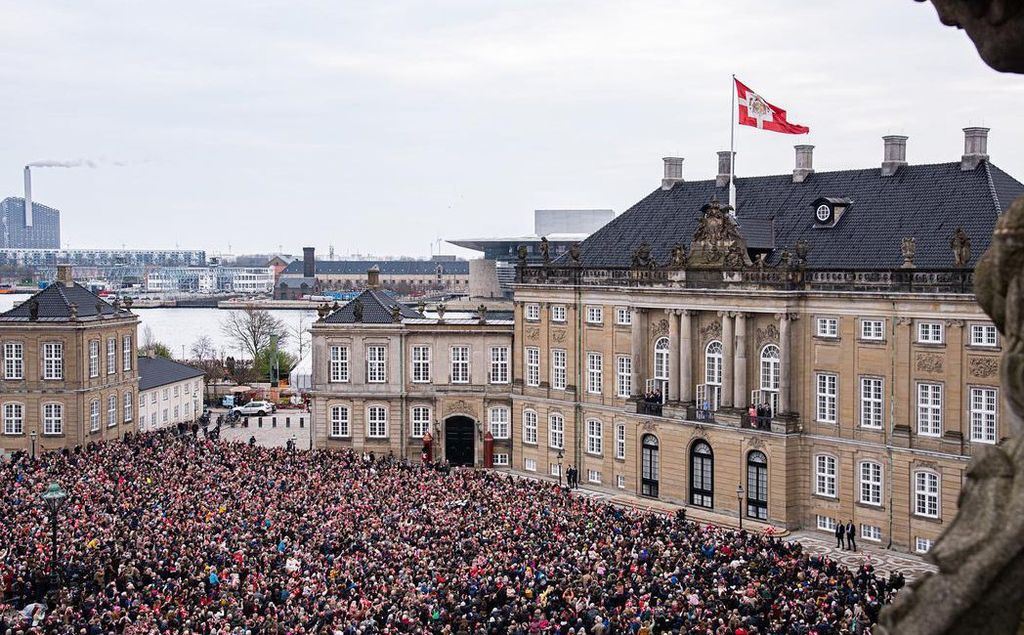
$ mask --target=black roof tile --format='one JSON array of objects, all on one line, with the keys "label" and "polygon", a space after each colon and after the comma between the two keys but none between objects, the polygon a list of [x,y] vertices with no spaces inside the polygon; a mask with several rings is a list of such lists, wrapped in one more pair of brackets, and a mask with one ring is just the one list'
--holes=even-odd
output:
[{"label": "black roof tile", "polygon": [[[76,282],[71,287],[59,282],[54,282],[25,301],[0,315],[0,321],[29,321],[52,322],[70,321],[72,313],[72,303],[76,307],[78,320],[86,320],[119,315],[130,315],[129,311],[116,309],[104,300]],[[33,304],[38,307],[36,318],[32,318]]]},{"label": "black roof tile", "polygon": [[203,371],[181,363],[161,357],[138,357],[139,390],[143,391],[205,375]]},{"label": "black roof tile", "polygon": [[[402,318],[422,318],[422,315],[399,302],[383,291],[376,289],[367,289],[340,308],[323,319],[327,323],[351,323],[384,324],[392,323],[392,307],[398,306]],[[357,302],[362,302],[362,316],[360,320],[355,319],[355,307]]]}]

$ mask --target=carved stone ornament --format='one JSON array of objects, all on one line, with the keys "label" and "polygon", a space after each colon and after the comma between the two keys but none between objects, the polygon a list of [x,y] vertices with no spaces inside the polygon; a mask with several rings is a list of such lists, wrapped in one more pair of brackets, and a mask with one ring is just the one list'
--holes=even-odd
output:
[{"label": "carved stone ornament", "polygon": [[657,433],[657,426],[653,420],[649,419],[645,419],[641,424],[641,431],[648,433]]},{"label": "carved stone ornament", "polygon": [[364,305],[361,299],[357,298],[353,301],[353,316],[355,322],[362,322]]},{"label": "carved stone ornament", "polygon": [[566,331],[563,329],[555,329],[551,331],[551,338],[554,342],[561,343],[565,341],[566,337]]},{"label": "carved stone ornament", "polygon": [[950,247],[953,253],[955,267],[965,267],[970,260],[971,254],[971,245],[970,240],[963,227],[958,227],[954,232],[950,242]]},{"label": "carved stone ornament", "polygon": [[916,252],[916,239],[912,237],[904,237],[901,241],[901,254],[904,260],[902,264],[902,268],[914,268],[914,260]]},{"label": "carved stone ornament", "polygon": [[944,364],[943,355],[936,353],[917,353],[915,360],[915,369],[920,372],[937,373],[942,373]]},{"label": "carved stone ornament", "polygon": [[569,255],[571,262],[575,265],[579,265],[581,260],[581,248],[580,243],[574,243],[569,250]]},{"label": "carved stone ornament", "polygon": [[699,333],[702,341],[704,341],[721,338],[722,330],[721,322],[716,320],[707,324],[699,329]]},{"label": "carved stone ornament", "polygon": [[642,269],[654,269],[657,265],[652,255],[650,246],[645,240],[635,249],[632,255],[632,264],[633,268]]},{"label": "carved stone ornament", "polygon": [[542,237],[540,241],[540,250],[543,261],[546,264],[550,263],[551,258],[550,255],[550,245],[546,237]]},{"label": "carved stone ornament", "polygon": [[667,335],[669,332],[669,323],[667,319],[662,319],[652,326],[651,331],[651,337],[652,339]]},{"label": "carved stone ornament", "polygon": [[517,246],[517,258],[521,264],[525,264],[528,254],[528,249],[526,245],[521,244]]},{"label": "carved stone ornament", "polygon": [[540,327],[532,326],[525,329],[525,334],[527,339],[534,340],[538,339],[540,332]]},{"label": "carved stone ornament", "polygon": [[756,340],[758,351],[765,345],[772,343],[776,344],[779,342],[780,334],[778,328],[775,324],[768,324],[765,328],[756,328]]},{"label": "carved stone ornament", "polygon": [[463,414],[478,420],[476,408],[468,402],[462,399],[446,402],[443,412],[444,416],[447,417],[456,414]]},{"label": "carved stone ornament", "polygon": [[969,376],[973,377],[983,379],[995,376],[999,371],[999,360],[989,357],[970,357],[968,361]]},{"label": "carved stone ornament", "polygon": [[670,267],[674,269],[682,269],[686,267],[687,263],[687,255],[684,246],[678,243],[672,247],[671,256]]},{"label": "carved stone ornament", "polygon": [[763,450],[766,448],[766,445],[762,439],[758,436],[751,436],[748,441],[748,446],[750,449]]},{"label": "carved stone ornament", "polygon": [[721,206],[715,196],[701,210],[701,217],[692,239],[689,258],[689,265],[695,267],[740,269],[753,266],[747,252],[747,245],[739,230],[739,226],[734,216],[728,212],[730,208]]}]

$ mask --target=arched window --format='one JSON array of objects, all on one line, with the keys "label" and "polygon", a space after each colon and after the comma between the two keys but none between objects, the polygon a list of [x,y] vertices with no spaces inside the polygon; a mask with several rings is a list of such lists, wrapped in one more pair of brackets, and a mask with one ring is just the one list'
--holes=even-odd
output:
[{"label": "arched window", "polygon": [[706,401],[708,409],[714,411],[718,409],[721,399],[723,372],[723,346],[720,341],[714,340],[707,345],[705,353],[705,380],[704,395],[698,394],[699,406],[703,408]]},{"label": "arched window", "polygon": [[760,359],[760,385],[761,393],[759,403],[754,404],[767,403],[771,412],[770,416],[774,416],[778,411],[779,400],[781,355],[779,347],[773,344],[769,344],[762,349]]},{"label": "arched window", "polygon": [[641,486],[641,495],[646,496],[657,497],[659,494],[659,473],[660,467],[659,444],[658,438],[652,434],[645,434],[642,438],[642,463]]},{"label": "arched window", "polygon": [[691,466],[690,481],[690,502],[694,505],[709,508],[713,508],[714,466],[714,461],[711,447],[705,441],[698,441],[691,446],[690,459]]},{"label": "arched window", "polygon": [[747,456],[747,515],[752,518],[763,520],[767,519],[768,494],[767,481],[767,457],[762,451],[750,451]]},{"label": "arched window", "polygon": [[670,351],[669,338],[665,337],[661,337],[656,341],[654,349],[654,379],[666,381],[670,379]]}]

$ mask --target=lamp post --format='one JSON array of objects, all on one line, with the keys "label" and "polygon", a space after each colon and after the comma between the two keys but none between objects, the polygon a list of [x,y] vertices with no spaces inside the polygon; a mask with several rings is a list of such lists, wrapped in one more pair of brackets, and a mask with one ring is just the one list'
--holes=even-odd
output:
[{"label": "lamp post", "polygon": [[33,461],[36,459],[36,446],[38,435],[37,431],[33,430],[30,434],[31,448],[31,457]]},{"label": "lamp post", "polygon": [[738,509],[739,529],[742,530],[743,508],[742,510],[743,503],[744,489],[741,484],[737,484],[736,492],[738,503]]},{"label": "lamp post", "polygon": [[51,482],[45,493],[41,497],[44,505],[50,515],[52,538],[52,543],[50,575],[50,592],[55,594],[60,584],[60,577],[57,571],[58,546],[57,537],[59,511],[66,501],[67,493],[55,482]]},{"label": "lamp post", "polygon": [[558,484],[561,488],[562,472],[562,460],[564,457],[564,452],[560,449],[557,455],[558,463]]}]

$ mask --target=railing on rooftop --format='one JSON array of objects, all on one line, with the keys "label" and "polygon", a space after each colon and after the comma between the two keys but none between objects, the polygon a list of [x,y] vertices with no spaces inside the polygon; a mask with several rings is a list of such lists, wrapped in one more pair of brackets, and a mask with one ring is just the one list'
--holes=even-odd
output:
[{"label": "railing on rooftop", "polygon": [[657,416],[662,416],[663,412],[663,404],[659,402],[646,401],[642,399],[636,402],[636,413],[640,415]]}]

